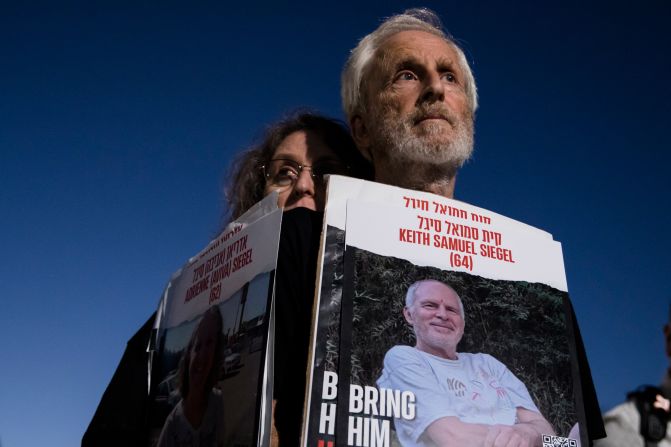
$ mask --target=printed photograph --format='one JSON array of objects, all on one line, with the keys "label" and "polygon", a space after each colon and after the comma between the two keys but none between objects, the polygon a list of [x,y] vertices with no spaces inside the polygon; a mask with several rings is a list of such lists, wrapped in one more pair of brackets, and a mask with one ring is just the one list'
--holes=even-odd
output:
[{"label": "printed photograph", "polygon": [[224,302],[212,306],[205,312],[192,320],[164,330],[157,363],[151,413],[152,437],[150,445],[159,447],[180,445],[221,446],[256,446],[259,426],[260,393],[266,347],[269,304],[272,284],[272,274],[264,273],[257,276]]},{"label": "printed photograph", "polygon": [[[579,438],[577,402],[574,393],[572,357],[569,346],[572,335],[566,319],[567,294],[543,284],[489,279],[469,274],[416,265],[404,260],[354,249],[353,276],[345,278],[345,289],[352,292],[351,300],[343,296],[343,307],[351,302],[351,325],[342,322],[341,353],[350,352],[349,377],[338,377],[354,385],[350,392],[361,396],[339,396],[339,404],[350,402],[349,421],[338,420],[339,434],[343,426],[349,427],[348,436],[382,436],[385,426],[381,421],[390,421],[391,445],[414,446],[442,445],[445,436],[461,437],[472,446],[492,435],[492,430],[511,430],[533,439],[533,445],[542,445],[543,439],[573,438],[565,445],[575,445]],[[361,403],[361,413],[352,413],[351,402]],[[351,331],[351,345],[345,346],[345,331]],[[367,429],[358,430],[356,424],[368,424]]]}]

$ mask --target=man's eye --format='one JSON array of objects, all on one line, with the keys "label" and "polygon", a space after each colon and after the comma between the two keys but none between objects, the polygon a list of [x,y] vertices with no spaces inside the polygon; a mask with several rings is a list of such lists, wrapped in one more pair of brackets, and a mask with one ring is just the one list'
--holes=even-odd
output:
[{"label": "man's eye", "polygon": [[409,71],[403,71],[398,74],[397,75],[395,79],[397,81],[412,81],[417,79],[417,78],[414,73],[413,73]]},{"label": "man's eye", "polygon": [[450,83],[455,83],[457,82],[456,75],[455,77],[454,73],[448,72],[443,74],[443,79]]}]

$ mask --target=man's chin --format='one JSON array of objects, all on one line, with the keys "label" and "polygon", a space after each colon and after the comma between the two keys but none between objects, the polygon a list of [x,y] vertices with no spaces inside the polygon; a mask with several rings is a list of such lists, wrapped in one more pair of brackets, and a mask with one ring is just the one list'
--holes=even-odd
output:
[{"label": "man's chin", "polygon": [[427,135],[446,134],[451,134],[454,132],[454,128],[452,124],[445,119],[439,118],[431,118],[427,119],[424,119],[416,123],[413,127],[414,132],[419,136]]},{"label": "man's chin", "polygon": [[447,327],[441,326],[432,326],[433,331],[440,336],[449,335],[454,333],[455,329]]},{"label": "man's chin", "polygon": [[471,155],[471,150],[456,150],[448,144],[427,144],[426,146],[413,148],[408,146],[398,154],[398,159],[404,163],[408,163],[424,165],[443,166],[459,169]]},{"label": "man's chin", "polygon": [[406,123],[396,123],[392,125],[388,123],[373,132],[375,139],[381,143],[378,148],[379,158],[386,159],[390,167],[400,169],[399,173],[407,172],[408,166],[436,167],[447,172],[455,172],[470,158],[473,148],[473,137],[467,128],[453,127],[451,123],[442,119],[427,119],[414,124]]}]

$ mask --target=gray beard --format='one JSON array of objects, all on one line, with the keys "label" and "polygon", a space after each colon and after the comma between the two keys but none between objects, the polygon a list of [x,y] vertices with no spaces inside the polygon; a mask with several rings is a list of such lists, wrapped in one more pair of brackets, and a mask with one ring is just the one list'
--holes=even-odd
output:
[{"label": "gray beard", "polygon": [[472,122],[468,116],[461,119],[454,119],[450,122],[455,126],[453,137],[447,141],[443,135],[442,125],[427,124],[420,135],[413,131],[411,120],[407,119],[397,122],[388,116],[383,118],[376,137],[377,141],[381,142],[379,148],[385,155],[390,165],[397,165],[401,167],[407,163],[423,165],[430,167],[442,167],[447,172],[456,172],[472,155],[474,143]]}]

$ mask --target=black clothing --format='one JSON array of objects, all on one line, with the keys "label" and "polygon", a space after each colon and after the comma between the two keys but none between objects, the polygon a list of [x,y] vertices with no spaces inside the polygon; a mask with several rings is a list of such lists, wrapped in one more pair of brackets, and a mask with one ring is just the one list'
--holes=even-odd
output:
[{"label": "black clothing", "polygon": [[82,439],[82,447],[115,446],[139,446],[146,447],[147,443],[146,421],[148,401],[147,397],[148,371],[147,349],[156,315],[155,312],[127,343],[126,349],[89,425]]},{"label": "black clothing", "polygon": [[669,414],[665,409],[656,407],[655,404],[658,396],[665,396],[661,388],[649,385],[644,385],[627,394],[627,399],[633,401],[640,415],[640,421],[639,432],[644,439],[646,447],[657,446],[658,443],[666,438],[669,419]]},{"label": "black clothing", "polygon": [[577,359],[582,387],[582,396],[587,426],[587,431],[590,441],[590,445],[593,440],[606,437],[606,432],[593,380],[583,341],[578,324],[574,309],[571,303],[570,310],[570,316],[573,329],[576,347]]},{"label": "black clothing", "polygon": [[309,210],[305,208],[297,208],[284,213],[280,241],[276,274],[275,295],[275,347],[274,396],[276,400],[275,423],[282,447],[291,447],[299,445],[306,379],[309,339],[313,308],[318,249],[323,217],[323,213]]}]

